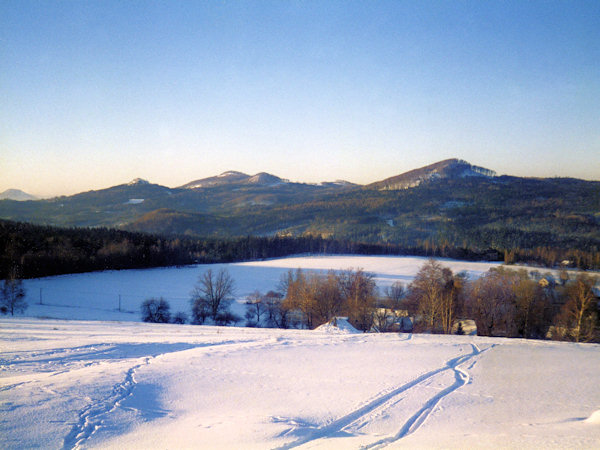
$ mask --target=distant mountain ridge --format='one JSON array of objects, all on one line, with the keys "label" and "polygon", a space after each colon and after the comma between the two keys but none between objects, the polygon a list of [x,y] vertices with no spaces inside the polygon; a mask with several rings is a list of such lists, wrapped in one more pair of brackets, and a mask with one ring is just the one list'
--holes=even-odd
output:
[{"label": "distant mountain ridge", "polygon": [[[413,170],[366,185],[365,188],[383,190],[394,190],[415,187],[424,182],[447,178],[458,178],[470,176],[478,176],[491,178],[496,176],[496,172],[490,169],[473,165],[463,160],[452,158]],[[196,180],[179,187],[185,189],[194,189],[236,184],[250,184],[273,185],[284,183],[290,183],[290,181],[265,172],[261,172],[252,176],[238,171],[228,171],[219,175]],[[358,185],[342,180],[338,181],[315,183],[319,186],[356,186]]]},{"label": "distant mountain ridge", "polygon": [[228,171],[219,175],[211,177],[195,180],[179,187],[182,189],[194,189],[227,185],[232,184],[249,184],[270,185],[290,182],[273,175],[265,172],[261,172],[251,176],[241,172],[233,171]]},{"label": "distant mountain ridge", "polygon": [[294,182],[263,172],[252,175],[234,171],[225,172],[218,176],[199,179],[177,188],[170,188],[139,179],[113,187],[45,200],[18,202],[0,199],[0,219],[64,227],[107,227],[160,234],[211,237],[268,236],[316,236],[356,242],[397,244],[405,246],[462,246],[482,250],[492,248],[501,251],[512,248],[533,248],[537,246],[554,246],[566,249],[580,249],[600,258],[600,182],[563,178],[528,178],[496,175],[494,171],[457,159],[448,159],[364,186],[341,181],[310,184]]},{"label": "distant mountain ridge", "polygon": [[28,201],[31,200],[39,200],[39,198],[35,196],[18,189],[8,189],[1,193],[0,194],[0,200]]},{"label": "distant mountain ridge", "polygon": [[[141,178],[136,178],[127,183],[103,189],[84,192],[68,196],[61,196],[56,198],[70,198],[85,195],[102,195],[102,193],[118,190],[124,192],[130,188],[134,188],[138,191],[169,191],[171,194],[183,189],[192,190],[233,186],[251,186],[274,187],[287,185],[296,187],[307,186],[332,189],[339,188],[357,188],[381,190],[400,190],[417,187],[424,183],[432,182],[445,179],[458,179],[470,177],[493,178],[499,177],[494,170],[470,164],[469,162],[455,158],[451,158],[409,171],[378,181],[364,185],[355,184],[344,180],[328,181],[313,183],[294,182],[263,171],[253,175],[237,171],[227,171],[218,175],[195,180],[175,188],[171,188],[153,183]],[[9,189],[0,194],[0,200],[40,200],[39,198],[16,189]]]}]

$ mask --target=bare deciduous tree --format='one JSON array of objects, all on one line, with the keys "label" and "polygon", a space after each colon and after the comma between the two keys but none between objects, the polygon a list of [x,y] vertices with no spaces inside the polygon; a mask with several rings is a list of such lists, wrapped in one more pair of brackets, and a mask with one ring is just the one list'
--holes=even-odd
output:
[{"label": "bare deciduous tree", "polygon": [[389,308],[382,307],[376,309],[373,315],[373,323],[378,332],[385,332],[390,331],[392,325],[391,320],[394,316],[392,310]]},{"label": "bare deciduous tree", "polygon": [[195,323],[203,323],[208,315],[216,322],[219,314],[228,312],[229,304],[235,291],[234,282],[226,269],[221,269],[215,274],[211,268],[199,276],[198,281],[192,293],[192,310]]},{"label": "bare deciduous tree", "polygon": [[340,292],[338,276],[334,271],[329,271],[326,276],[321,276],[311,281],[318,284],[316,291],[316,298],[314,303],[315,309],[315,322],[320,324],[325,323],[342,313],[344,300]]},{"label": "bare deciduous tree", "polygon": [[403,309],[402,302],[406,295],[406,288],[404,284],[398,281],[389,286],[384,289],[385,302],[385,306],[390,309],[394,310]]},{"label": "bare deciduous tree", "polygon": [[476,280],[470,283],[465,306],[468,313],[476,322],[478,334],[488,336],[502,335],[511,336],[515,334],[515,315],[516,311],[514,285],[520,278],[515,272],[505,269],[492,269]]},{"label": "bare deciduous tree", "polygon": [[300,268],[294,272],[289,271],[283,282],[285,286],[286,295],[284,302],[284,307],[290,311],[299,311],[302,315],[304,320],[304,324],[307,328],[311,329],[320,324],[316,322],[318,295],[320,274],[313,273],[305,274]]},{"label": "bare deciduous tree", "polygon": [[281,288],[286,294],[282,306],[286,312],[297,311],[301,313],[306,327],[311,329],[343,313],[348,315],[351,323],[356,327],[364,331],[369,330],[372,324],[376,295],[376,288],[372,275],[364,273],[363,270],[338,272],[330,271],[325,275],[318,273],[310,273],[306,274],[300,270],[294,272],[290,271],[283,278]]},{"label": "bare deciduous tree", "polygon": [[442,266],[439,262],[431,259],[422,266],[409,288],[411,302],[416,305],[417,311],[420,317],[420,321],[425,329],[432,332],[437,331],[449,333],[451,329],[455,311],[455,304],[457,296],[457,288],[453,274],[451,270]]},{"label": "bare deciduous tree", "polygon": [[593,340],[595,336],[595,329],[597,318],[597,312],[594,307],[596,302],[592,289],[594,285],[594,281],[587,275],[579,275],[577,279],[566,286],[565,292],[567,300],[556,320],[556,325],[564,330],[566,337],[576,342],[583,342]]},{"label": "bare deciduous tree", "polygon": [[[518,336],[526,338],[542,338],[545,334],[548,323],[550,320],[550,309],[549,296],[546,294],[539,281],[528,279],[527,276],[522,276],[520,280],[514,284],[516,309],[515,325]],[[542,280],[541,275],[537,280]]]},{"label": "bare deciduous tree", "polygon": [[16,269],[10,271],[8,278],[4,280],[0,293],[0,307],[4,313],[10,312],[11,316],[16,312],[24,312],[28,305],[25,299],[26,294],[23,285],[22,280],[18,277],[18,273]]},{"label": "bare deciduous tree", "polygon": [[247,297],[246,302],[246,317],[248,326],[260,326],[261,318],[266,311],[266,306],[263,295],[257,290],[251,294]]},{"label": "bare deciduous tree", "polygon": [[339,275],[342,295],[345,302],[348,316],[350,323],[358,329],[366,332],[370,330],[373,324],[377,293],[377,288],[372,274],[365,272],[361,269],[355,270],[346,270]]},{"label": "bare deciduous tree", "polygon": [[267,321],[267,326],[271,327],[288,328],[288,318],[289,310],[285,307],[282,294],[274,291],[269,291],[264,297],[264,302],[266,307]]}]

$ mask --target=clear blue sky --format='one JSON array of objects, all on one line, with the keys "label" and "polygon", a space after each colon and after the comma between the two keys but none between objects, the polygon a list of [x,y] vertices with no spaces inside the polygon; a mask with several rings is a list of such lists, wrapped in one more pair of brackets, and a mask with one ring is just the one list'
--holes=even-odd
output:
[{"label": "clear blue sky", "polygon": [[289,179],[310,182],[343,179],[365,184],[453,156],[506,174],[600,179],[600,1],[261,1],[43,1],[3,0],[0,4],[0,191],[15,187],[37,195],[67,194],[124,183],[138,176],[170,187],[232,169],[252,173],[267,171]]}]

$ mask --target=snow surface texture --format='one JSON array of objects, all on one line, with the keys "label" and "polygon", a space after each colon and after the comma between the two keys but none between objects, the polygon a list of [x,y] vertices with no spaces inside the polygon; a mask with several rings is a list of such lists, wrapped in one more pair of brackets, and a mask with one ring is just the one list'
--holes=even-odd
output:
[{"label": "snow surface texture", "polygon": [[[264,293],[277,289],[282,275],[291,269],[300,268],[317,271],[355,269],[361,268],[374,274],[377,285],[381,289],[397,281],[409,283],[427,259],[419,257],[326,256],[318,257],[294,257],[262,261],[230,264],[188,266],[179,268],[166,268],[97,272],[24,280],[29,307],[25,312],[25,316],[64,319],[140,321],[140,305],[145,299],[162,297],[170,303],[172,314],[181,311],[190,313],[190,296],[199,275],[209,268],[216,272],[222,267],[226,267],[236,284],[236,302],[231,306],[234,312],[243,318],[246,308],[244,304],[247,297],[256,290]],[[466,271],[471,276],[476,277],[493,267],[497,267],[500,263],[468,262],[440,259],[441,263],[456,272]]]},{"label": "snow surface texture", "polygon": [[496,448],[598,448],[600,444],[600,384],[598,380],[600,345],[576,344],[461,336],[390,334],[336,334],[314,331],[210,327],[204,326],[45,320],[26,318],[0,319],[0,448],[212,448]]}]

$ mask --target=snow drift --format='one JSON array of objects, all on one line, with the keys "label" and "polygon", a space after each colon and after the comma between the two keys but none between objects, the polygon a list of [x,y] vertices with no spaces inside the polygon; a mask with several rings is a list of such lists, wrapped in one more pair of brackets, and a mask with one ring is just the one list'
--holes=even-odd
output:
[{"label": "snow drift", "polygon": [[356,334],[361,332],[350,324],[347,317],[334,317],[328,322],[317,327],[314,331],[322,332],[331,333],[335,333]]}]

